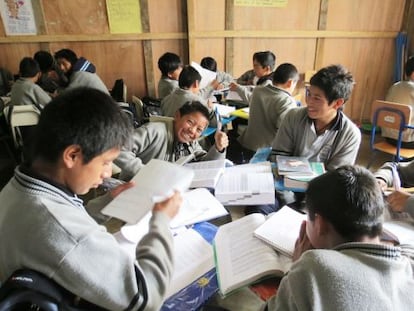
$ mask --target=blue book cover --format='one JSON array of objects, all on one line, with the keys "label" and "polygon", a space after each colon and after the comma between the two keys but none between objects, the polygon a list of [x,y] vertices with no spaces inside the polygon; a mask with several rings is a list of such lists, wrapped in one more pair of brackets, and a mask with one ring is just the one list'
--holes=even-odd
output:
[{"label": "blue book cover", "polygon": [[[167,299],[164,303],[161,309],[162,311],[173,310],[197,310],[212,296],[218,291],[218,284],[217,280],[216,269],[214,268],[199,278],[194,281],[189,285]],[[212,245],[217,230],[216,226],[207,222],[203,222],[194,225],[192,228],[196,231],[208,242]]]}]

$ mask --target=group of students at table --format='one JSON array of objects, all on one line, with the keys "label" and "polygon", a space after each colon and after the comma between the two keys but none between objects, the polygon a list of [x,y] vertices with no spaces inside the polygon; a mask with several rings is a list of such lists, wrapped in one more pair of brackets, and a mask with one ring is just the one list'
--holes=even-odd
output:
[{"label": "group of students at table", "polygon": [[[53,279],[83,301],[111,310],[134,309],[156,310],[160,308],[174,269],[173,240],[168,224],[177,212],[183,199],[178,192],[154,206],[148,233],[137,246],[135,262],[123,251],[113,237],[88,214],[79,196],[98,186],[111,175],[113,161],[122,169],[122,178],[128,180],[151,158],[173,161],[194,152],[197,161],[225,157],[229,139],[219,130],[215,135],[215,143],[208,152],[202,150],[197,140],[209,122],[210,112],[204,104],[194,100],[184,103],[168,122],[154,122],[132,130],[125,117],[107,93],[91,88],[79,87],[57,96],[43,110],[31,143],[29,157],[15,170],[15,175],[0,193],[0,241],[1,253],[8,255],[0,257],[0,281],[4,282],[14,271],[23,267],[38,271]],[[341,65],[333,65],[321,69],[311,79],[306,99],[307,107],[289,109],[282,117],[275,136],[271,142],[275,154],[302,156],[324,163],[328,172],[311,181],[306,193],[307,221],[303,223],[297,241],[291,271],[282,279],[277,295],[257,306],[258,309],[277,310],[320,310],[327,309],[350,310],[365,308],[376,310],[411,310],[414,306],[412,291],[414,284],[414,250],[413,246],[384,244],[380,239],[382,230],[382,215],[386,207],[378,181],[368,170],[354,165],[361,138],[360,131],[341,110],[351,93],[353,85],[352,75]],[[104,205],[121,192],[133,186],[132,182],[126,182],[90,203]],[[271,84],[262,87],[287,93],[275,84],[276,69]],[[383,173],[381,180],[389,183],[388,175]],[[404,178],[406,168],[402,164],[400,171]],[[293,85],[297,79],[295,75],[289,79]],[[254,99],[259,89],[255,88],[252,94]],[[289,73],[292,66],[284,66]]]}]

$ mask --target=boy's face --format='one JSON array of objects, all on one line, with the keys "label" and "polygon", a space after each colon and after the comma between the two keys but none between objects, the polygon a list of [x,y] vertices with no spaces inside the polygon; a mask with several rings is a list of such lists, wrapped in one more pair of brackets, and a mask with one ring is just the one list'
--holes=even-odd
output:
[{"label": "boy's face", "polygon": [[180,67],[179,67],[175,70],[169,73],[168,72],[168,77],[173,80],[178,80],[179,78],[179,76],[183,68],[181,65]]},{"label": "boy's face", "polygon": [[56,60],[59,67],[64,73],[68,73],[71,69],[72,68],[72,64],[65,58],[59,58]]},{"label": "boy's face", "polygon": [[199,112],[195,112],[181,116],[180,115],[179,111],[176,112],[174,123],[174,127],[175,137],[179,142],[184,143],[188,143],[198,139],[204,130],[208,125],[208,121],[204,115]]},{"label": "boy's face", "polygon": [[326,96],[325,95],[324,91],[317,87],[310,85],[306,93],[306,102],[308,110],[308,114],[309,118],[316,120],[327,120],[332,119],[336,116],[338,108],[342,107],[343,99],[339,99],[330,104]]},{"label": "boy's face", "polygon": [[270,73],[270,69],[267,65],[267,67],[263,67],[260,63],[255,60],[253,60],[253,69],[255,73],[256,76],[260,78]]},{"label": "boy's face", "polygon": [[96,188],[102,183],[105,178],[109,178],[112,174],[112,162],[119,155],[120,151],[118,148],[113,148],[93,158],[89,163],[85,164],[83,162],[83,157],[81,151],[72,154],[72,159],[71,166],[67,173],[65,183],[67,187],[77,194],[85,194],[92,188]]}]

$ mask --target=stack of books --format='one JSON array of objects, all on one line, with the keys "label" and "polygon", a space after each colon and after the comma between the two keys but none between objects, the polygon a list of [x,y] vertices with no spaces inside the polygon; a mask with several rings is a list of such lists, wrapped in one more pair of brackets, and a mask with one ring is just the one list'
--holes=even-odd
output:
[{"label": "stack of books", "polygon": [[310,181],[314,178],[325,173],[325,168],[323,162],[309,162],[307,158],[302,157],[298,157],[284,156],[278,155],[276,158],[278,170],[278,175],[283,177],[284,187],[288,189],[293,189],[306,190]]}]

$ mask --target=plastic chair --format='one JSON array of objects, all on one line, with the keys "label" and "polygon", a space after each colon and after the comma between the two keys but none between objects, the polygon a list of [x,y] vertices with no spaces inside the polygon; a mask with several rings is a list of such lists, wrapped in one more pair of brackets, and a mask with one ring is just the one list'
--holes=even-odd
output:
[{"label": "plastic chair", "polygon": [[[401,148],[403,131],[407,129],[414,129],[414,126],[407,123],[411,118],[412,110],[411,106],[397,103],[378,100],[373,102],[372,111],[372,128],[371,132],[370,145],[372,152],[371,158],[367,166],[368,169],[373,162],[377,151],[380,151],[392,155],[394,162],[398,162],[404,159],[409,159],[414,158],[414,149]],[[383,140],[377,142],[376,135],[377,127],[388,128],[398,130],[397,146]]]},{"label": "plastic chair", "polygon": [[40,116],[40,112],[35,106],[31,105],[15,105],[6,107],[4,111],[6,118],[8,121],[11,128],[12,136],[16,149],[19,149],[23,147],[23,139],[19,130],[18,127],[27,126],[32,126],[37,124]]}]

